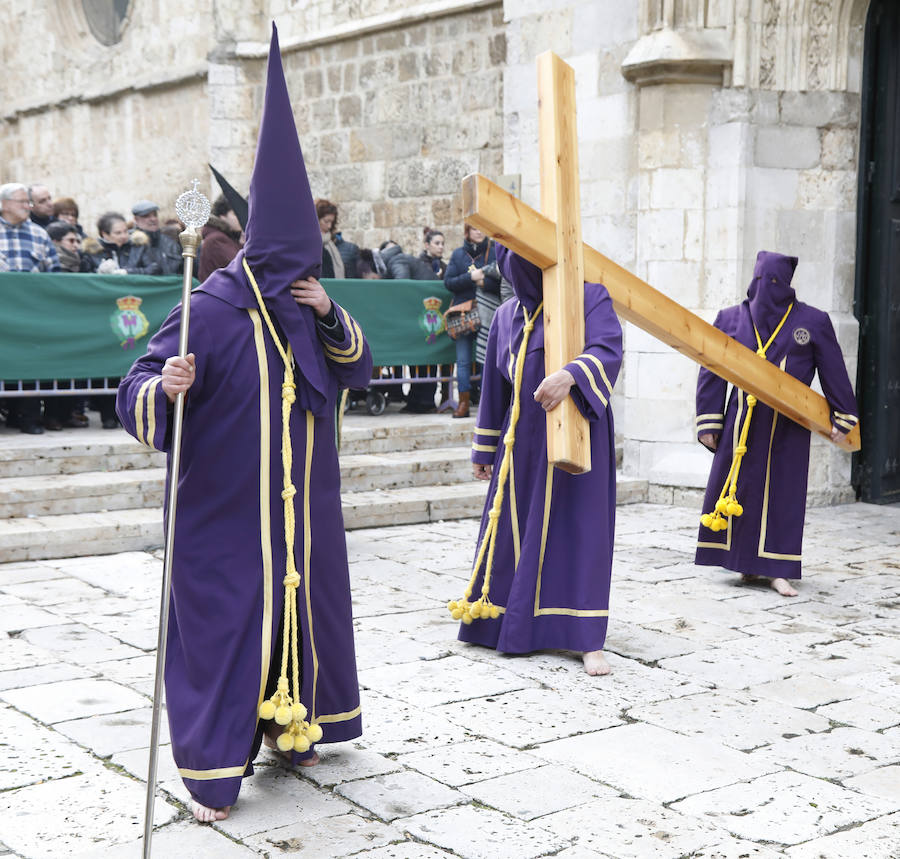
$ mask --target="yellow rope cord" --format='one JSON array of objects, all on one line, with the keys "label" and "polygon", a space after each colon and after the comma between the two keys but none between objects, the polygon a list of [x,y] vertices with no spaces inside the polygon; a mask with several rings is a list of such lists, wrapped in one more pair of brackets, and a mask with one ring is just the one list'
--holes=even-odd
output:
[{"label": "yellow rope cord", "polygon": [[[249,266],[244,259],[243,265],[261,313],[284,365],[282,388],[282,436],[281,445],[283,476],[283,488],[281,494],[284,506],[286,557],[286,570],[283,582],[285,588],[282,633],[283,640],[281,669],[276,692],[260,705],[258,713],[262,720],[273,719],[286,730],[277,738],[277,747],[284,752],[292,750],[301,753],[307,751],[312,743],[321,738],[321,729],[306,722],[307,709],[300,700],[299,630],[297,616],[297,592],[301,579],[296,567],[294,554],[295,526],[294,498],[297,491],[291,480],[292,468],[292,449],[290,431],[291,408],[296,400],[296,386],[293,368],[294,363],[290,343],[283,347]],[[289,658],[293,660],[292,682],[293,692],[291,696],[288,676]]]},{"label": "yellow rope cord", "polygon": [[[478,618],[498,618],[501,610],[490,602],[489,592],[497,533],[497,523],[500,517],[515,439],[515,431],[521,409],[521,389],[527,345],[537,317],[542,309],[542,301],[531,315],[522,307],[525,322],[521,344],[516,357],[510,421],[504,439],[504,452],[497,479],[494,498],[488,516],[488,522],[477,555],[472,574],[462,599],[449,602],[447,607],[453,618],[467,624]],[[480,598],[473,603],[469,601],[486,551],[487,558]]]},{"label": "yellow rope cord", "polygon": [[[715,532],[727,529],[729,518],[742,516],[743,507],[736,499],[737,484],[743,458],[747,450],[747,441],[750,423],[757,400],[754,395],[746,395],[747,411],[739,434],[738,443],[734,449],[732,462],[724,484],[712,512],[702,514],[700,521],[703,526]],[[792,303],[767,341],[764,345],[754,322],[753,327],[758,346],[756,354],[764,359],[767,351],[786,321],[793,307]]]}]

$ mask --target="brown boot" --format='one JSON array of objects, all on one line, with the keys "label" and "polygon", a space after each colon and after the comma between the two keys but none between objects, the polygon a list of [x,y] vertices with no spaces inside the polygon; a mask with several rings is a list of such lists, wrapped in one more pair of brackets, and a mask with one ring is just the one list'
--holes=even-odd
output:
[{"label": "brown boot", "polygon": [[459,393],[459,398],[458,405],[453,414],[453,418],[462,418],[469,417],[470,405],[470,392]]}]

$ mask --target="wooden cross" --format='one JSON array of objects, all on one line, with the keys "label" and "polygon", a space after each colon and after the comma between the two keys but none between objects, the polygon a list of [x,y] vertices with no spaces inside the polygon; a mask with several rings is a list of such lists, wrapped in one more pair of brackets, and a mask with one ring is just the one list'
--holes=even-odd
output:
[{"label": "wooden cross", "polygon": [[[830,439],[831,428],[830,409],[825,399],[799,380],[786,373],[595,250],[581,242],[574,76],[573,69],[550,51],[538,56],[541,187],[541,213],[476,173],[463,179],[463,212],[465,220],[543,270],[545,374],[555,373],[584,350],[583,281],[602,283],[609,292],[617,314],[807,429]],[[569,397],[548,415],[548,462],[573,474],[590,470],[590,454],[586,422]],[[852,452],[860,448],[859,424],[835,444]]]}]

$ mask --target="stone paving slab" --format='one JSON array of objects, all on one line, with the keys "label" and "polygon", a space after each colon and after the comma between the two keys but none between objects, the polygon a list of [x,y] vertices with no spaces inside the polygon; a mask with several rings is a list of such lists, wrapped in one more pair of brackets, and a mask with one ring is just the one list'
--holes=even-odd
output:
[{"label": "stone paving slab", "polygon": [[826,781],[799,773],[784,771],[746,782],[737,783],[693,796],[672,804],[672,810],[704,817],[736,835],[750,840],[789,845],[795,844],[897,811],[898,803],[862,795]]},{"label": "stone paving slab", "polygon": [[[494,857],[770,859],[774,856],[894,857],[892,842],[900,812],[900,570],[900,508],[843,507],[808,511],[806,534],[808,556],[800,598],[787,601],[763,586],[743,586],[737,576],[690,563],[697,511],[640,504],[619,509],[608,652],[612,676],[587,677],[576,654],[554,651],[515,657],[459,642],[443,602],[461,592],[468,575],[478,522],[470,519],[355,531],[347,537],[354,594],[364,736],[322,748],[320,766],[292,771],[273,753],[263,750],[228,820],[205,828],[191,822],[187,796],[167,744],[161,748],[154,855],[412,858]],[[0,857],[85,855],[111,859],[139,855],[161,561],[158,553],[126,552],[110,556],[0,565],[0,833]],[[65,820],[32,822],[29,809],[66,806]],[[866,519],[875,522],[883,542],[873,546]]]},{"label": "stone paving slab", "polygon": [[430,812],[405,819],[402,823],[403,829],[419,839],[451,851],[453,855],[470,859],[529,859],[557,851],[571,842],[571,837],[554,833],[533,823],[526,823],[493,810],[468,805],[460,807]]},{"label": "stone paving slab", "polygon": [[346,783],[337,787],[337,793],[386,822],[431,810],[463,803],[468,800],[465,795],[435,780],[416,772],[402,771]]},{"label": "stone paving slab", "polygon": [[133,691],[117,684],[103,679],[81,679],[5,691],[0,698],[18,709],[47,724],[59,723],[76,718],[123,712],[147,705],[147,700]]},{"label": "stone paving slab", "polygon": [[755,698],[747,693],[732,691],[713,691],[629,709],[627,715],[642,722],[648,722],[670,730],[697,736],[715,737],[724,744],[736,749],[746,751],[778,741],[785,736],[825,731],[831,727],[829,719],[817,713],[806,712],[780,703]]},{"label": "stone paving slab", "polygon": [[846,831],[819,838],[789,849],[785,852],[793,859],[849,859],[895,859],[898,855],[898,832],[900,832],[900,814],[895,814],[862,825]]},{"label": "stone paving slab", "polygon": [[632,724],[544,744],[534,751],[535,755],[549,761],[569,766],[586,775],[622,790],[634,797],[641,797],[667,803],[704,790],[709,790],[773,772],[780,768],[778,764],[762,759],[754,760],[748,755],[731,749],[710,739],[684,736],[649,724]]},{"label": "stone paving slab", "polygon": [[[143,831],[144,785],[123,776],[101,769],[88,774],[55,779],[20,789],[0,793],[0,840],[18,855],[30,859],[43,859],[72,855],[89,849],[133,840]],[[155,805],[154,825],[161,826],[173,819],[178,812],[173,805],[158,799]]]},{"label": "stone paving slab", "polygon": [[294,859],[337,859],[357,853],[366,848],[381,846],[404,839],[403,834],[391,825],[366,819],[355,813],[316,821],[313,827],[298,812],[298,818],[295,822],[246,839],[246,844],[270,857],[290,856]]}]

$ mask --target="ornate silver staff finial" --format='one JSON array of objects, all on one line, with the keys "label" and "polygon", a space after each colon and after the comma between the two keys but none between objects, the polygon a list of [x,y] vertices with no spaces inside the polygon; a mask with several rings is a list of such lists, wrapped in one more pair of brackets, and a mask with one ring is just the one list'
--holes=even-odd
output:
[{"label": "ornate silver staff finial", "polygon": [[199,181],[195,178],[192,182],[193,188],[181,194],[175,204],[176,213],[181,221],[185,224],[188,229],[198,229],[207,223],[211,212],[211,203],[198,189]]}]

